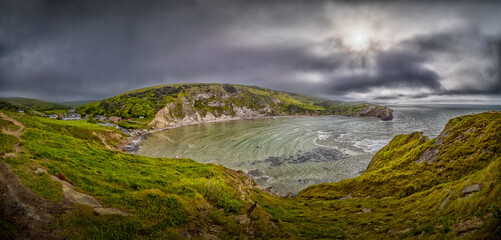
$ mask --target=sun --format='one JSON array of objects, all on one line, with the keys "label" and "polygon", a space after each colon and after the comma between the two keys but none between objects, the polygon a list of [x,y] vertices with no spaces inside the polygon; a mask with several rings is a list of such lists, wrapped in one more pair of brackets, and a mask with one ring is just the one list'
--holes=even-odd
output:
[{"label": "sun", "polygon": [[353,51],[360,52],[369,50],[371,48],[372,40],[370,34],[370,33],[367,29],[361,28],[353,28],[346,32],[344,38],[344,45],[348,48]]}]

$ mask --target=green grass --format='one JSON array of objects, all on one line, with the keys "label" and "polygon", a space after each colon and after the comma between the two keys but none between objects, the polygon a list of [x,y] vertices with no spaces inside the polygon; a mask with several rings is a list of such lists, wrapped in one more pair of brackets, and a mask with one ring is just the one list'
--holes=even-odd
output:
[{"label": "green grass", "polygon": [[42,100],[28,98],[14,97],[12,98],[0,98],[0,100],[4,101],[16,106],[23,108],[27,108],[31,110],[38,111],[43,111],[61,109],[67,109],[69,108],[63,105]]},{"label": "green grass", "polygon": [[9,135],[4,134],[0,133],[0,155],[2,155],[6,153],[9,153],[14,151],[13,145],[18,142],[18,140],[15,136]]},{"label": "green grass", "polygon": [[[104,227],[95,235],[105,234],[113,238],[117,233],[109,233],[113,227],[127,225],[129,221],[141,223],[146,228],[139,232],[150,236],[164,236],[165,229],[203,223],[204,219],[197,216],[198,207],[207,205],[223,210],[225,219],[234,214],[241,214],[249,203],[243,202],[234,186],[236,182],[242,181],[238,173],[217,165],[205,165],[186,159],[150,158],[127,154],[107,149],[95,133],[106,136],[114,130],[80,121],[61,121],[29,116],[19,119],[26,126],[22,146],[25,152],[19,158],[9,158],[5,161],[11,165],[24,184],[43,197],[53,200],[61,200],[61,186],[50,180],[48,175],[43,173],[35,174],[32,169],[45,168],[52,175],[62,175],[80,191],[94,196],[105,206],[118,208],[133,214],[133,220],[126,218],[117,218],[117,224],[100,225],[107,217],[98,217],[78,214],[61,218],[61,224],[74,230],[69,236],[78,236],[74,233],[98,226]],[[79,225],[77,221],[86,221],[88,225]],[[114,140],[109,140],[109,145]]]},{"label": "green grass", "polygon": [[16,106],[8,102],[1,98],[0,99],[0,110],[4,112],[18,112],[19,109],[24,109],[17,106]]},{"label": "green grass", "polygon": [[57,114],[66,113],[68,112],[68,109],[59,109],[55,110],[47,110],[41,111],[44,113],[49,115],[53,114]]},{"label": "green grass", "polygon": [[[46,173],[35,174],[33,169],[43,168],[53,175],[62,175],[79,191],[92,195],[106,207],[114,207],[133,214],[129,217],[115,216],[95,216],[91,208],[78,205],[72,210],[58,217],[48,228],[53,231],[62,231],[63,236],[72,239],[105,239],[180,238],[179,230],[203,230],[224,239],[242,239],[250,236],[263,239],[278,238],[303,239],[323,238],[334,239],[377,239],[400,238],[448,239],[460,236],[455,229],[459,222],[477,218],[482,219],[484,227],[473,232],[470,238],[491,239],[500,234],[501,178],[501,112],[463,116],[450,120],[439,139],[429,140],[420,133],[397,136],[374,156],[369,167],[361,176],[336,183],[327,183],[308,187],[292,200],[271,196],[251,186],[254,182],[240,172],[212,164],[203,164],[187,159],[152,158],[127,154],[107,149],[106,145],[117,146],[121,135],[116,130],[80,121],[60,121],[28,116],[17,118],[26,126],[21,146],[24,150],[20,157],[5,159],[13,168],[24,184],[43,197],[55,201],[62,199],[61,186],[50,180]],[[439,153],[433,163],[415,163],[426,150],[434,148],[434,144],[440,144]],[[250,225],[236,224],[234,216],[244,213],[255,201],[259,204],[250,217]],[[468,198],[462,198],[461,189],[476,183],[483,185],[481,190]],[[441,209],[440,205],[448,195],[450,199]],[[338,200],[351,193],[352,199]],[[371,212],[363,212],[364,207]]]},{"label": "green grass", "polygon": [[57,103],[68,107],[74,108],[77,108],[84,105],[89,103],[96,102],[96,100],[85,100],[81,101],[77,101],[61,102]]}]

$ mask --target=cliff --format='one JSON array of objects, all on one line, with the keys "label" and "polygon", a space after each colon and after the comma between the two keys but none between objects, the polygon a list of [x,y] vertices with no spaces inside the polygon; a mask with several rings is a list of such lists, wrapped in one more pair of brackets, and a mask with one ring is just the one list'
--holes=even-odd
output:
[{"label": "cliff", "polygon": [[376,117],[386,121],[392,119],[392,110],[386,107],[365,103],[358,104],[336,101],[330,101],[326,99],[278,91],[258,87],[250,86],[223,84],[177,84],[145,88],[126,93],[104,100],[82,106],[78,110],[81,114],[119,116],[126,118],[143,117],[150,119],[149,126],[159,128],[207,122],[259,117],[268,116],[299,115],[323,115],[332,114],[357,117]]}]

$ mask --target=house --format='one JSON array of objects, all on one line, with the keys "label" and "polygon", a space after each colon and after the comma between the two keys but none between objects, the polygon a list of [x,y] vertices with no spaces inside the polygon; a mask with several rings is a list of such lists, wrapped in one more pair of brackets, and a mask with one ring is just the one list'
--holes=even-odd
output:
[{"label": "house", "polygon": [[95,114],[94,119],[101,121],[103,121],[103,122],[107,120],[107,117],[102,115],[96,115]]},{"label": "house", "polygon": [[70,113],[68,114],[67,114],[61,119],[66,120],[81,120],[81,114],[75,113]]},{"label": "house", "polygon": [[24,113],[24,110],[23,109],[19,109],[18,112],[20,113]]},{"label": "house", "polygon": [[115,123],[116,123],[122,119],[121,117],[114,116],[110,116],[109,119],[111,121]]},{"label": "house", "polygon": [[50,114],[52,115],[48,115],[48,118],[55,119],[59,116],[55,114]]}]

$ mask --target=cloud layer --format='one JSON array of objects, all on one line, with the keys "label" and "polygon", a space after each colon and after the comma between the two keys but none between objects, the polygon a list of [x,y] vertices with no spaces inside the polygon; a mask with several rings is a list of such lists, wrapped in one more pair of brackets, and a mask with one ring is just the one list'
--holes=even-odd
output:
[{"label": "cloud layer", "polygon": [[185,82],[220,82],[246,84],[348,100],[401,102],[410,101],[443,101],[447,100],[495,103],[501,100],[500,56],[501,40],[501,4],[489,1],[471,1],[438,3],[433,1],[380,2],[362,2],[352,3],[329,1],[312,3],[304,1],[162,1],[142,1],[80,0],[65,1],[49,0],[0,0],[0,96],[25,96],[57,101],[104,98],[129,90],[152,85]]}]

